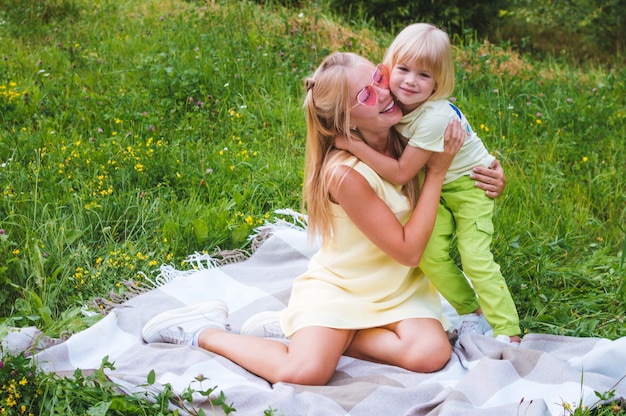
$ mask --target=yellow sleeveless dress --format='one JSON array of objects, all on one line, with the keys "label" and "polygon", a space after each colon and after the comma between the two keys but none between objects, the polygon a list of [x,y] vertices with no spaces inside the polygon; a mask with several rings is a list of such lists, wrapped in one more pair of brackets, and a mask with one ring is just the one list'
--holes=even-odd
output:
[{"label": "yellow sleeveless dress", "polygon": [[[285,335],[290,336],[298,329],[309,326],[319,326],[344,329],[361,329],[381,326],[409,318],[434,318],[442,321],[445,329],[448,325],[442,314],[439,295],[420,269],[402,265],[387,255],[362,234],[339,205],[333,205],[333,213],[335,220],[333,225],[334,237],[333,241],[323,246],[311,259],[307,271],[295,279],[287,308],[280,313],[281,325]],[[410,215],[409,202],[399,187],[384,180],[368,166],[353,158],[341,163],[350,166],[365,177],[375,191],[388,205],[402,223],[406,222]]]}]

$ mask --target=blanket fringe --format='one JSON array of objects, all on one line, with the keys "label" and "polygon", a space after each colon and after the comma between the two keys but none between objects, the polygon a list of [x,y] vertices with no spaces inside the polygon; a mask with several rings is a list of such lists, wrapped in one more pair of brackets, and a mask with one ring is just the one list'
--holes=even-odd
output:
[{"label": "blanket fringe", "polygon": [[[288,229],[307,231],[308,219],[306,215],[290,209],[280,209],[274,211],[275,214],[287,217],[287,219],[276,217],[271,221],[265,220],[264,224],[254,229],[253,233],[247,239],[250,244],[250,250],[241,249],[223,250],[218,247],[213,254],[195,252],[187,257],[183,262],[192,265],[191,270],[180,270],[168,264],[161,265],[156,276],[152,279],[140,271],[145,278],[144,282],[125,281],[121,282],[125,290],[121,293],[109,292],[108,298],[98,297],[89,302],[83,310],[83,314],[90,315],[98,313],[105,315],[115,308],[120,307],[127,301],[136,296],[162,286],[180,277],[191,275],[199,270],[205,270],[217,268],[229,264],[237,263],[246,260],[254,254],[261,245],[277,231]],[[90,310],[94,308],[96,312]]]},{"label": "blanket fringe", "polygon": [[308,218],[306,215],[290,209],[280,209],[273,212],[287,217],[291,220],[287,220],[280,218],[274,218],[273,222],[265,221],[264,225],[257,227],[254,233],[249,236],[247,240],[251,242],[251,250],[253,254],[263,243],[266,240],[278,230],[291,229],[302,231],[306,231],[308,226]]}]

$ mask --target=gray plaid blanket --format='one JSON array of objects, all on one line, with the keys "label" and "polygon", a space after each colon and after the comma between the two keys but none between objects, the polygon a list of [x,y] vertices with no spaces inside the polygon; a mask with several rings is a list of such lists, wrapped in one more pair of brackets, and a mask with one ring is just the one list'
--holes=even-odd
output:
[{"label": "gray plaid blanket", "polygon": [[[178,393],[195,384],[197,375],[204,376],[203,386],[216,385],[215,394],[222,392],[240,415],[262,415],[269,409],[276,415],[519,415],[571,415],[566,407],[591,406],[597,402],[596,391],[602,393],[614,389],[617,397],[626,397],[626,381],[618,382],[626,373],[626,338],[615,340],[527,334],[517,350],[484,336],[468,336],[443,370],[431,374],[414,373],[396,367],[343,357],[331,382],[327,386],[313,387],[282,383],[270,384],[224,358],[194,347],[143,343],[140,336],[141,327],[153,316],[165,310],[219,298],[229,303],[231,330],[238,331],[244,321],[258,311],[284,309],[289,297],[292,280],[305,269],[312,250],[307,248],[305,227],[273,227],[249,256],[243,255],[238,259],[228,256],[220,261],[197,255],[189,257],[194,270],[179,271],[167,266],[162,268],[154,288],[135,296],[115,307],[98,323],[64,341],[38,352],[35,357],[45,370],[61,372],[98,368],[106,355],[116,368],[107,372],[108,377],[128,392],[145,391],[148,375],[153,369],[157,377],[153,389],[169,385]],[[196,394],[192,405],[197,409],[201,408],[208,414],[221,414],[222,410],[208,402],[205,397]],[[444,305],[451,320],[456,318],[449,305]]]}]

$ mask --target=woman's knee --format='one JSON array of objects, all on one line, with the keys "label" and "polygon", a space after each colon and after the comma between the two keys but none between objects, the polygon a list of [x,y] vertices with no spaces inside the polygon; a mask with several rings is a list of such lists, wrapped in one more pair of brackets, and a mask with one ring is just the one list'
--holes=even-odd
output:
[{"label": "woman's knee", "polygon": [[452,347],[445,332],[438,321],[434,320],[421,320],[419,323],[419,329],[414,327],[416,337],[411,340],[406,346],[403,367],[412,371],[426,373],[437,371],[443,368],[449,360],[452,354]]},{"label": "woman's knee", "polygon": [[429,353],[429,357],[424,363],[422,367],[422,372],[428,373],[438,371],[442,369],[448,362],[452,354],[452,348],[448,340],[446,338],[445,342],[438,345],[434,345]]},{"label": "woman's knee", "polygon": [[416,347],[407,355],[405,363],[405,368],[411,371],[425,373],[429,373],[441,370],[447,363],[450,359],[452,352],[452,348],[446,337],[445,342],[439,342],[431,340],[431,342]]},{"label": "woman's knee", "polygon": [[317,362],[316,360],[311,360],[305,364],[291,365],[287,365],[278,372],[275,382],[282,382],[305,385],[326,385],[330,380],[334,374],[336,368],[328,366],[326,363]]},{"label": "woman's knee", "polygon": [[297,384],[310,385],[324,385],[328,383],[334,374],[340,358],[350,343],[356,332],[322,327],[306,327],[298,330],[292,337],[289,346],[288,359],[281,365],[274,382],[279,381]]}]

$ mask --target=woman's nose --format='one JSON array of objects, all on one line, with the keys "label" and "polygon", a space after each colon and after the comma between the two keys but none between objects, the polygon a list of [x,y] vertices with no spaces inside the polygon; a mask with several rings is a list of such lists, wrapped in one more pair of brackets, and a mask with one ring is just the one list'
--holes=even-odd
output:
[{"label": "woman's nose", "polygon": [[379,85],[375,85],[377,96],[379,101],[384,101],[389,97],[390,93],[390,91],[388,87],[383,87]]}]

